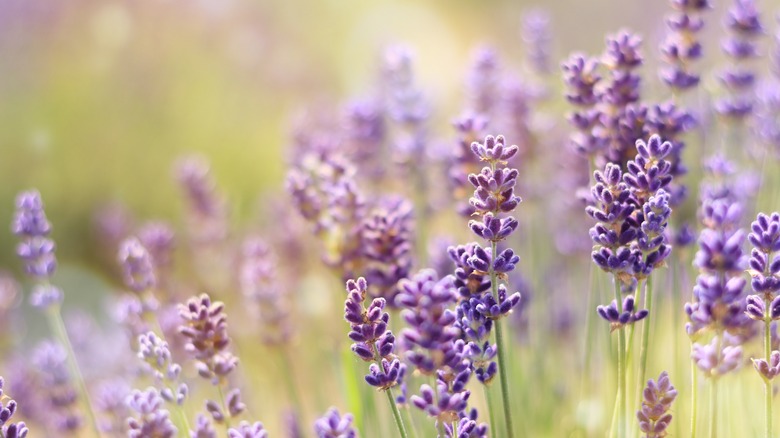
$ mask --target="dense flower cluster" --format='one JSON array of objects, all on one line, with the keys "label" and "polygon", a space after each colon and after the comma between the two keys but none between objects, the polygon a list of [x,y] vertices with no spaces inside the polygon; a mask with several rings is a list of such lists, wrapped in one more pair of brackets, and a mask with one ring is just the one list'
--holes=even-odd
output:
[{"label": "dense flower cluster", "polygon": [[668,33],[665,40],[660,47],[668,66],[662,69],[660,75],[665,84],[678,93],[695,87],[700,82],[700,75],[690,70],[691,64],[701,58],[703,50],[702,45],[697,36],[704,26],[704,21],[702,17],[703,12],[711,8],[708,0],[700,1],[686,1],[672,0],[672,6],[675,11],[666,18]]},{"label": "dense flower cluster", "polygon": [[128,437],[133,438],[157,437],[164,438],[171,438],[177,436],[178,430],[169,418],[169,412],[163,408],[163,399],[155,388],[149,388],[144,391],[135,390],[128,398],[127,404],[137,417],[132,417],[128,419]]},{"label": "dense flower cluster", "polygon": [[25,438],[29,432],[24,422],[13,422],[13,416],[17,409],[17,402],[12,399],[5,399],[3,391],[4,381],[3,377],[0,376],[0,434],[6,438]]},{"label": "dense flower cluster", "polygon": [[640,430],[644,434],[646,438],[661,438],[668,435],[667,430],[672,419],[672,415],[669,412],[672,404],[677,396],[677,391],[671,383],[667,372],[663,371],[659,376],[657,380],[650,379],[643,391],[642,396],[643,396],[641,408],[636,414],[639,421]]},{"label": "dense flower cluster", "polygon": [[352,424],[354,417],[350,414],[341,415],[336,408],[331,408],[325,415],[317,420],[314,425],[315,434],[317,438],[357,438],[357,433]]},{"label": "dense flower cluster", "polygon": [[401,382],[404,373],[405,365],[394,355],[395,339],[393,333],[388,329],[389,315],[384,309],[387,301],[383,298],[375,298],[367,308],[364,306],[368,285],[365,279],[361,277],[356,280],[349,280],[346,284],[348,295],[345,305],[344,318],[350,325],[349,337],[353,342],[351,349],[358,357],[367,362],[372,362],[365,380],[370,385],[385,390],[397,385]]}]

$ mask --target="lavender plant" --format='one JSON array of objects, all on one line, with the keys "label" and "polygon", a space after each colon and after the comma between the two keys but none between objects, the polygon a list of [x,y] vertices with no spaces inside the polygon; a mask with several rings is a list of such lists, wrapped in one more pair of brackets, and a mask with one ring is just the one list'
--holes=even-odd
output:
[{"label": "lavender plant", "polygon": [[746,314],[751,319],[764,322],[764,358],[753,361],[754,366],[765,383],[765,418],[766,424],[765,433],[766,437],[772,437],[772,402],[773,394],[772,381],[780,369],[780,352],[772,350],[770,324],[774,321],[780,320],[780,297],[777,293],[780,289],[780,260],[775,254],[780,248],[780,214],[776,213],[769,215],[760,213],[751,226],[752,232],[748,235],[748,239],[754,247],[751,253],[748,271],[752,278],[751,285],[753,290],[757,294],[746,296]]},{"label": "lavender plant", "polygon": [[675,388],[671,383],[669,379],[668,373],[664,371],[659,376],[657,380],[649,379],[642,395],[643,398],[641,408],[636,414],[640,426],[640,430],[646,438],[661,438],[667,435],[667,430],[672,419],[672,415],[669,413],[671,406],[678,394]]},{"label": "lavender plant", "polygon": [[0,377],[0,434],[6,438],[25,438],[29,432],[29,431],[26,425],[23,421],[18,422],[12,421],[14,415],[17,410],[18,406],[16,401],[5,396],[3,392],[4,381],[3,377]]}]

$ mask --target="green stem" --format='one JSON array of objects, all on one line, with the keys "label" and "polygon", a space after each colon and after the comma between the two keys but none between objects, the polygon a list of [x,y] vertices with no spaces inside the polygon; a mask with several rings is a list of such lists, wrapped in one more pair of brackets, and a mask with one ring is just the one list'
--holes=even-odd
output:
[{"label": "green stem", "polygon": [[637,406],[641,405],[642,392],[645,382],[646,376],[649,339],[649,335],[651,330],[650,321],[653,315],[652,310],[653,288],[652,277],[648,276],[646,283],[645,301],[644,306],[648,313],[642,326],[642,342],[640,352],[640,369],[638,393],[640,400]]},{"label": "green stem", "polygon": [[[507,437],[512,438],[514,435],[512,424],[512,418],[510,406],[506,367],[508,363],[505,354],[501,321],[497,319],[494,324],[498,354],[498,367],[505,425],[506,429]],[[491,262],[489,271],[491,282],[491,292],[495,300],[498,302],[498,280],[497,275]],[[492,258],[495,259],[497,252],[497,242],[491,241],[491,250]]]},{"label": "green stem", "polygon": [[284,368],[283,372],[288,394],[298,415],[303,416],[303,409],[300,397],[299,396],[294,377],[293,362],[290,357],[290,353],[289,349],[283,346],[281,349],[281,354]]},{"label": "green stem", "polygon": [[388,388],[385,392],[387,396],[393,415],[394,419],[400,435],[403,438],[408,438],[406,430],[398,408],[395,399],[392,388]]},{"label": "green stem", "polygon": [[713,376],[711,380],[710,408],[710,438],[717,438],[717,429],[718,407],[718,380],[717,376]]},{"label": "green stem", "polygon": [[483,384],[484,394],[486,402],[488,408],[488,412],[490,424],[489,428],[491,436],[491,438],[497,438],[497,422],[496,424],[494,409],[491,397],[490,398],[490,393],[488,390],[488,386]]},{"label": "green stem", "polygon": [[[626,334],[624,328],[620,327],[618,331],[618,388],[616,398],[618,405],[617,425],[618,437],[626,437],[626,414],[627,410],[626,383],[625,355],[626,351]],[[622,302],[620,280],[616,277],[614,277],[615,298],[619,307]]]},{"label": "green stem", "polygon": [[76,380],[77,387],[84,404],[89,417],[91,426],[95,435],[99,437],[102,436],[97,421],[86,385],[77,362],[76,357],[60,312],[60,307],[57,305],[51,305],[46,310],[46,316],[52,331],[60,344],[66,348],[67,356],[67,361],[71,376]]},{"label": "green stem", "polygon": [[595,273],[595,264],[591,262],[589,273],[589,286],[586,310],[586,322],[585,339],[583,343],[585,345],[584,358],[584,371],[580,380],[580,389],[581,393],[580,398],[584,397],[588,392],[586,386],[591,379],[591,364],[592,352],[594,345],[595,336],[593,334],[595,318],[593,317],[596,312],[594,310],[595,287],[594,283]]},{"label": "green stem", "polygon": [[691,359],[691,374],[692,378],[691,399],[691,407],[692,411],[691,418],[691,438],[695,438],[697,429],[698,418],[698,375],[695,362]]},{"label": "green stem", "polygon": [[[773,394],[772,387],[772,383],[770,379],[765,379],[765,405],[766,427],[766,438],[772,438],[772,398]],[[765,308],[767,313],[765,321],[765,326],[764,347],[766,359],[768,363],[770,362],[771,350],[771,329],[770,331],[771,317],[769,314],[770,306],[769,300],[765,298]]]},{"label": "green stem", "polygon": [[409,425],[409,433],[411,437],[416,438],[418,437],[417,429],[414,421],[413,420],[408,406],[405,406],[402,411],[403,418],[403,423]]},{"label": "green stem", "polygon": [[222,382],[220,382],[216,385],[217,389],[220,403],[224,416],[224,421],[226,431],[231,427],[230,420],[230,414],[227,408],[223,391],[222,386]]}]

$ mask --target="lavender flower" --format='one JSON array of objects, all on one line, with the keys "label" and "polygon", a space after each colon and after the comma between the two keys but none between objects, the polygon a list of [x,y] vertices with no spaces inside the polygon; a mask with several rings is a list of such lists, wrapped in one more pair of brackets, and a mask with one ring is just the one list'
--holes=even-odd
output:
[{"label": "lavender flower", "polygon": [[278,267],[278,262],[271,248],[261,238],[249,238],[244,242],[241,266],[240,279],[242,293],[261,325],[261,331],[264,342],[269,345],[278,346],[282,345],[289,340],[292,334],[292,328],[289,316],[289,297],[286,289],[280,285],[277,277]]},{"label": "lavender flower", "polygon": [[127,424],[126,420],[129,415],[129,409],[127,405],[126,400],[130,392],[130,387],[126,382],[120,379],[112,379],[101,384],[97,389],[97,394],[95,398],[95,405],[103,417],[100,426],[100,431],[106,433],[112,436],[126,436],[127,432]]},{"label": "lavender flower", "polygon": [[387,198],[381,200],[372,210],[363,222],[361,234],[363,251],[366,265],[365,274],[367,281],[371,286],[369,291],[372,297],[384,297],[389,305],[394,306],[394,299],[398,291],[397,285],[400,280],[409,276],[413,262],[412,258],[413,242],[413,211],[412,204],[404,198]]},{"label": "lavender flower", "polygon": [[728,345],[723,346],[721,341],[716,337],[708,344],[703,344],[694,343],[691,356],[698,367],[704,372],[706,377],[717,378],[736,369],[741,365],[742,359],[742,349],[740,346]]},{"label": "lavender flower", "polygon": [[83,419],[78,407],[78,396],[67,367],[67,353],[60,345],[49,341],[44,341],[33,351],[32,362],[36,369],[46,394],[46,399],[48,412],[47,419],[59,430],[73,432],[81,428],[83,424]]},{"label": "lavender flower", "polygon": [[534,9],[523,14],[521,26],[521,35],[527,51],[526,56],[531,66],[536,73],[540,75],[546,75],[550,73],[552,69],[550,63],[550,48],[552,37],[552,32],[550,28],[550,16],[547,10],[539,9]]},{"label": "lavender flower", "polygon": [[357,437],[357,433],[352,424],[354,418],[351,414],[347,413],[342,416],[336,408],[331,408],[325,415],[317,420],[314,425],[315,435],[319,438],[353,438]]},{"label": "lavender flower", "polygon": [[667,16],[666,21],[669,32],[661,46],[661,51],[668,65],[660,71],[661,78],[675,93],[687,90],[698,85],[700,78],[698,74],[690,70],[690,64],[702,57],[702,45],[697,36],[704,24],[702,13],[711,7],[708,0],[701,1],[671,0],[672,6],[675,10],[671,15]]},{"label": "lavender flower", "polygon": [[753,359],[753,364],[757,372],[765,379],[769,381],[773,380],[780,372],[780,351],[776,350],[771,353],[769,360],[763,359]]},{"label": "lavender flower", "polygon": [[755,82],[755,73],[746,65],[746,61],[759,56],[754,40],[764,32],[754,0],[735,0],[734,5],[730,8],[726,24],[732,35],[722,44],[723,51],[732,59],[732,65],[720,75],[720,79],[723,84],[730,92],[730,96],[717,102],[715,107],[718,113],[730,118],[741,119],[752,113],[754,104],[752,93]]},{"label": "lavender flower", "polygon": [[639,422],[641,432],[648,438],[660,438],[667,435],[666,431],[672,419],[672,415],[669,412],[672,404],[677,396],[677,391],[671,383],[669,379],[668,373],[664,371],[659,376],[658,380],[649,379],[647,385],[643,391],[643,398],[641,408],[636,414]]},{"label": "lavender flower", "polygon": [[156,281],[152,259],[148,251],[137,238],[133,237],[124,240],[120,245],[118,256],[119,263],[122,266],[125,284],[134,292],[139,294],[152,289],[156,286]]},{"label": "lavender flower", "polygon": [[24,422],[13,422],[13,416],[17,409],[17,402],[12,399],[4,397],[3,388],[4,384],[4,380],[2,376],[0,376],[0,435],[6,438],[25,438],[29,431]]},{"label": "lavender flower", "polygon": [[138,357],[146,363],[150,372],[154,377],[156,382],[164,384],[160,391],[160,396],[167,402],[182,405],[186,398],[189,389],[185,383],[179,383],[179,378],[181,371],[181,366],[173,361],[171,355],[167,342],[158,337],[154,332],[149,332],[139,336],[138,341],[139,348]]},{"label": "lavender flower", "polygon": [[382,390],[386,390],[400,383],[404,366],[393,353],[395,338],[388,328],[389,314],[384,309],[386,302],[384,298],[375,298],[367,308],[364,307],[368,285],[363,277],[356,280],[349,280],[346,284],[348,295],[345,305],[345,320],[350,324],[351,330],[349,334],[350,339],[354,341],[351,348],[356,355],[366,362],[373,362],[369,368],[369,374],[364,377],[367,383]]},{"label": "lavender flower", "polygon": [[242,421],[237,428],[233,428],[229,429],[228,434],[228,438],[267,438],[268,434],[261,422],[256,422],[252,424],[248,422]]},{"label": "lavender flower", "polygon": [[138,231],[138,239],[143,247],[146,248],[152,260],[152,263],[158,275],[163,271],[171,267],[172,263],[173,252],[175,248],[175,234],[173,230],[167,223],[159,221],[146,222]]},{"label": "lavender flower", "polygon": [[[46,280],[52,276],[56,268],[55,243],[48,237],[51,231],[51,226],[46,217],[40,194],[35,190],[19,193],[16,199],[16,209],[11,229],[22,240],[17,247],[17,254],[25,264],[25,271],[31,276],[39,280]],[[42,286],[34,291],[31,301],[36,307],[43,308],[60,303],[62,299],[62,292],[55,287]]]},{"label": "lavender flower", "polygon": [[468,76],[467,83],[468,93],[470,97],[469,109],[480,115],[491,117],[492,116],[498,100],[499,92],[499,82],[500,72],[498,56],[495,50],[490,47],[480,47],[473,55],[472,66]]},{"label": "lavender flower", "polygon": [[570,123],[577,131],[571,135],[570,140],[576,151],[582,155],[592,157],[601,151],[606,145],[602,138],[594,134],[594,128],[598,125],[601,114],[596,106],[599,102],[600,95],[596,88],[602,78],[598,72],[600,61],[594,58],[587,58],[581,54],[574,54],[562,65],[564,81],[568,90],[565,96],[569,103],[575,106],[577,110],[571,113],[568,118]]},{"label": "lavender flower", "polygon": [[155,437],[166,438],[170,438],[175,437],[178,431],[170,419],[168,411],[163,409],[163,400],[155,388],[149,388],[144,391],[135,390],[127,399],[127,403],[130,409],[136,413],[137,417],[132,417],[128,419],[128,437],[133,438]]},{"label": "lavender flower", "polygon": [[613,300],[609,306],[597,306],[597,312],[602,318],[611,323],[612,330],[619,329],[626,325],[632,324],[643,319],[648,316],[648,311],[644,309],[637,311],[635,307],[635,301],[633,296],[627,296],[624,300],[619,309],[616,300]]},{"label": "lavender flower", "polygon": [[185,195],[191,213],[187,215],[191,236],[196,244],[209,244],[221,241],[227,237],[227,210],[225,202],[217,191],[215,183],[210,173],[209,162],[202,156],[188,156],[180,159],[176,166],[176,177]]}]

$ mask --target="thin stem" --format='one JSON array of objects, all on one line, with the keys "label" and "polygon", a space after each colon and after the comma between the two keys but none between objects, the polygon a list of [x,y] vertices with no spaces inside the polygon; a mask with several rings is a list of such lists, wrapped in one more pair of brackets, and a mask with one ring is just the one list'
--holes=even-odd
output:
[{"label": "thin stem", "polygon": [[57,305],[53,305],[46,309],[46,313],[47,319],[52,330],[59,343],[65,347],[67,352],[67,361],[71,376],[76,380],[77,387],[86,409],[89,417],[91,426],[96,437],[102,437],[92,405],[85,381],[76,360],[76,357],[60,312],[60,307]]},{"label": "thin stem", "polygon": [[[618,388],[616,398],[618,402],[617,428],[618,432],[618,437],[626,437],[626,414],[627,410],[625,356],[626,350],[626,336],[624,328],[620,327],[618,331]],[[621,297],[621,293],[620,280],[616,277],[614,277],[615,298],[618,304],[622,302]]]},{"label": "thin stem", "polygon": [[217,389],[220,403],[224,416],[224,423],[227,431],[231,426],[230,421],[230,414],[227,408],[223,391],[222,386],[222,382],[217,383]]},{"label": "thin stem", "polygon": [[591,369],[592,351],[594,347],[595,336],[593,336],[593,332],[595,324],[594,312],[595,287],[594,282],[596,265],[591,262],[589,272],[589,285],[586,310],[586,322],[585,339],[583,343],[585,345],[584,358],[584,371],[580,379],[580,399],[588,392],[586,386],[591,379]]},{"label": "thin stem", "polygon": [[[509,393],[506,370],[507,362],[505,355],[501,320],[497,319],[494,324],[498,354],[498,367],[503,407],[504,419],[506,427],[507,437],[512,438],[514,435],[509,397]],[[489,270],[491,282],[491,292],[495,300],[499,302],[498,293],[498,279],[492,261]],[[497,243],[491,240],[491,258],[495,259],[497,251]]]},{"label": "thin stem", "polygon": [[414,421],[413,420],[408,406],[405,406],[402,410],[403,419],[403,423],[409,425],[409,433],[411,437],[416,438],[418,437],[417,429]]},{"label": "thin stem", "polygon": [[[772,438],[772,398],[773,394],[771,381],[769,379],[765,379],[765,405],[766,427],[766,438]],[[771,321],[771,317],[769,314],[770,305],[769,300],[765,298],[765,307],[767,314],[765,320],[764,347],[766,359],[768,363],[770,362],[771,350],[771,331],[770,327]]]},{"label": "thin stem", "polygon": [[284,368],[283,372],[288,394],[293,404],[299,415],[303,415],[303,406],[299,397],[297,386],[296,386],[294,377],[293,362],[290,357],[290,353],[289,349],[282,345],[281,350],[281,354]]},{"label": "thin stem", "polygon": [[652,276],[648,276],[646,283],[645,301],[644,306],[648,313],[642,327],[642,342],[640,352],[640,370],[638,392],[640,399],[640,404],[641,406],[642,389],[644,386],[646,375],[649,339],[649,335],[651,330],[650,321],[653,315],[652,310],[653,289]]},{"label": "thin stem", "polygon": [[403,438],[408,438],[408,436],[405,427],[395,400],[395,397],[393,393],[392,388],[388,388],[385,392],[387,396],[393,415],[394,419],[400,435]]},{"label": "thin stem", "polygon": [[488,408],[488,412],[490,424],[489,428],[491,436],[491,438],[497,438],[497,422],[496,424],[494,409],[491,397],[490,398],[490,393],[488,390],[488,386],[483,384],[484,394],[486,402]]},{"label": "thin stem", "polygon": [[717,376],[713,376],[711,380],[710,407],[710,438],[717,438],[717,429],[718,407],[718,380]]}]

